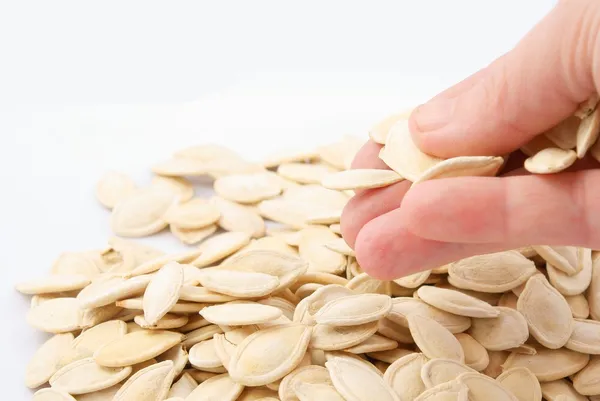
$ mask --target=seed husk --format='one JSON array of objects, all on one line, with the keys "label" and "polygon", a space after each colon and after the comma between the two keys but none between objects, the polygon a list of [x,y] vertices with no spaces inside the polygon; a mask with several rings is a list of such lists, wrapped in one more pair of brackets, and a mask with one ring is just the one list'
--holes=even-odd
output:
[{"label": "seed husk", "polygon": [[394,390],[399,396],[400,400],[413,400],[426,389],[425,385],[422,381],[421,376],[421,371],[423,366],[428,360],[422,353],[413,353],[400,358],[390,365],[385,372],[384,379]]},{"label": "seed husk", "polygon": [[541,401],[542,397],[541,385],[533,373],[526,368],[519,367],[507,370],[500,375],[496,379],[500,384],[515,395],[519,401]]},{"label": "seed husk", "polygon": [[118,368],[109,368],[98,365],[93,358],[87,358],[71,363],[58,370],[49,380],[51,386],[62,390],[72,395],[83,394],[105,389],[110,387],[120,382],[129,376],[132,370],[130,366]]},{"label": "seed husk", "polygon": [[516,367],[526,367],[537,377],[540,382],[551,381],[564,378],[576,373],[586,365],[590,359],[589,355],[580,353],[563,348],[557,349],[548,349],[539,347],[535,355],[529,355],[512,352],[502,365],[504,371]]},{"label": "seed husk", "polygon": [[[294,324],[282,326],[278,326],[259,331],[245,338],[238,346],[229,363],[229,372],[232,378],[237,382],[250,386],[264,385],[280,379],[297,367],[305,354],[311,337],[311,327]],[[271,356],[268,361],[263,357],[267,354]]]},{"label": "seed husk", "polygon": [[236,302],[221,305],[209,306],[200,311],[200,314],[208,321],[215,324],[220,325],[240,326],[258,324],[264,323],[278,319],[283,314],[281,310],[272,306],[249,302]]},{"label": "seed husk", "polygon": [[327,303],[316,312],[314,316],[317,323],[338,326],[354,326],[375,321],[387,316],[392,306],[391,298],[389,296],[377,294],[362,294],[347,296],[335,299]]},{"label": "seed husk", "polygon": [[525,282],[537,271],[534,263],[516,251],[506,251],[497,253],[475,256],[452,263],[448,271],[450,284],[460,288],[483,292],[500,293],[511,290]]},{"label": "seed husk", "polygon": [[72,333],[65,333],[63,334],[57,334],[50,338],[40,346],[27,365],[25,373],[25,382],[26,386],[33,389],[45,384],[55,372],[59,369],[61,360],[67,352],[71,351],[74,338]]},{"label": "seed husk", "polygon": [[554,288],[550,284],[543,275],[536,275],[529,280],[517,303],[517,309],[525,318],[529,326],[529,330],[538,342],[550,349],[556,349],[565,345],[569,339],[573,330],[573,320],[571,310],[567,302],[561,294]]},{"label": "seed husk", "polygon": [[415,342],[423,354],[431,359],[436,358],[443,358],[452,359],[464,363],[464,352],[459,342],[450,331],[434,320],[430,318],[416,314],[408,315],[408,323],[411,334]]},{"label": "seed husk", "polygon": [[331,357],[326,363],[326,367],[330,374],[332,382],[336,390],[347,400],[365,401],[375,399],[383,401],[399,401],[398,397],[392,388],[384,380],[376,369],[371,369],[364,364],[351,358]]},{"label": "seed husk", "polygon": [[108,344],[97,350],[94,356],[95,361],[102,366],[111,367],[115,367],[130,366],[151,359],[178,344],[183,340],[184,336],[175,332],[159,330],[141,330],[136,332],[130,333]]},{"label": "seed husk", "polygon": [[457,291],[430,286],[423,286],[418,289],[417,293],[420,299],[434,307],[458,315],[479,318],[486,318],[497,317],[500,312],[485,302]]},{"label": "seed husk", "polygon": [[499,313],[498,317],[492,318],[473,319],[469,334],[477,341],[487,349],[493,351],[500,351],[509,349],[523,345],[529,336],[529,332],[526,319],[516,310],[504,307],[497,307],[495,308]]},{"label": "seed husk", "polygon": [[154,364],[140,370],[128,379],[114,396],[113,401],[155,401],[164,399],[169,390],[174,377],[173,366],[173,362],[169,361]]},{"label": "seed husk", "polygon": [[145,291],[143,298],[144,319],[150,325],[156,325],[178,301],[180,289],[183,284],[183,266],[176,262],[170,262],[161,268],[152,278]]}]

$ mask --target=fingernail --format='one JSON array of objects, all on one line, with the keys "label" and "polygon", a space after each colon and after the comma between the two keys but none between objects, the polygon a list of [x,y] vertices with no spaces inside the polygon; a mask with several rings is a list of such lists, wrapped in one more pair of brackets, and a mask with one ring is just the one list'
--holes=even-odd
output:
[{"label": "fingernail", "polygon": [[438,98],[417,107],[412,116],[417,129],[422,133],[439,129],[447,125],[450,121],[452,117],[455,102],[454,99]]}]

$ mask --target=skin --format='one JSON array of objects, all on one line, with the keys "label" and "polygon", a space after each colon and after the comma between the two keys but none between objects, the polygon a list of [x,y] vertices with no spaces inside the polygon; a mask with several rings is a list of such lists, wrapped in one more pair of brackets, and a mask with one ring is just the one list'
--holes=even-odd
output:
[{"label": "skin", "polygon": [[[426,153],[445,158],[468,155],[505,155],[514,151],[501,177],[463,177],[426,181],[409,190],[410,182],[401,182],[385,188],[360,191],[351,200],[344,211],[341,226],[344,239],[355,249],[360,266],[370,274],[381,279],[391,279],[442,265],[465,257],[531,245],[569,245],[600,249],[600,182],[599,164],[591,159],[580,160],[566,172],[550,175],[530,175],[520,168],[525,157],[517,150],[535,136],[573,114],[580,104],[600,90],[600,2],[596,0],[563,0],[510,51],[485,68],[415,109],[408,122],[415,142]],[[377,156],[381,145],[368,141],[353,161],[353,168],[388,168]]]}]

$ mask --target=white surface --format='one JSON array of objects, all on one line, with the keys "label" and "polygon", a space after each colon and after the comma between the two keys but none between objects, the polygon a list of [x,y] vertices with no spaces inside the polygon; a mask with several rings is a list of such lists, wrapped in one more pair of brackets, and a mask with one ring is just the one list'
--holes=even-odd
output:
[{"label": "white surface", "polygon": [[[60,251],[101,247],[109,235],[107,213],[95,202],[92,189],[99,175],[110,168],[125,171],[143,183],[149,180],[148,166],[179,148],[208,141],[226,144],[251,158],[282,147],[323,143],[347,133],[364,136],[368,127],[384,114],[421,101],[483,66],[508,49],[553,5],[555,1],[389,1],[219,2],[4,2],[0,7],[0,150],[3,225],[0,233],[3,252],[1,303],[8,318],[0,335],[3,360],[11,363],[3,368],[4,398],[15,400],[29,399],[29,393],[21,383],[25,366],[42,337],[27,326],[24,319],[29,300],[13,291],[14,282],[46,273]],[[166,248],[177,245],[168,235],[162,238]]]}]

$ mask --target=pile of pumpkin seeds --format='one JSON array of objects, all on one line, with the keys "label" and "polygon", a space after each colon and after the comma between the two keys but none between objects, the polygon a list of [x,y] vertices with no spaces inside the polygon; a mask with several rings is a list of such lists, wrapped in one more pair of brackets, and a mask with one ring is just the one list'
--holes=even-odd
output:
[{"label": "pile of pumpkin seeds", "polygon": [[[25,385],[35,390],[34,401],[237,401],[434,401],[535,401],[600,400],[600,335],[600,252],[578,247],[539,245],[472,257],[392,281],[378,281],[362,271],[353,251],[340,236],[340,214],[355,190],[384,187],[405,180],[415,183],[443,177],[498,174],[505,162],[505,157],[460,157],[444,160],[421,153],[411,141],[406,112],[387,117],[370,130],[370,139],[384,145],[379,156],[391,170],[350,170],[350,163],[363,142],[351,136],[313,150],[280,152],[258,164],[218,145],[204,145],[184,149],[151,168],[154,174],[151,184],[142,188],[124,173],[108,172],[97,185],[97,198],[111,213],[110,222],[114,235],[102,249],[63,252],[54,263],[48,276],[16,285],[19,292],[32,295],[28,324],[51,335],[34,355],[25,372]],[[532,173],[551,173],[565,169],[588,152],[598,159],[599,108],[593,98],[570,118],[522,148],[529,157],[524,167]],[[130,237],[146,237],[168,228],[189,249],[170,255]],[[214,179],[212,198],[197,197],[189,177],[208,176]]]}]

